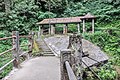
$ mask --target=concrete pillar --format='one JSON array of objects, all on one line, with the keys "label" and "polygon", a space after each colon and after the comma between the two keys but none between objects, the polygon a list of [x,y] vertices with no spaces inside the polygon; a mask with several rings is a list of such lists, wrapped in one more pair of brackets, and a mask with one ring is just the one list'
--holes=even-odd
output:
[{"label": "concrete pillar", "polygon": [[86,32],[85,27],[85,19],[83,19],[83,33]]},{"label": "concrete pillar", "polygon": [[51,25],[49,25],[49,35],[51,35]]},{"label": "concrete pillar", "polygon": [[95,25],[94,19],[92,19],[92,33],[94,33],[94,23]]},{"label": "concrete pillar", "polygon": [[40,34],[43,35],[43,29],[44,25],[41,26],[41,30]]},{"label": "concrete pillar", "polygon": [[80,23],[77,24],[78,34],[80,34]]},{"label": "concrete pillar", "polygon": [[64,28],[63,26],[63,34],[67,34],[67,32],[68,24],[65,24]]},{"label": "concrete pillar", "polygon": [[55,25],[51,25],[51,35],[54,35],[55,33]]},{"label": "concrete pillar", "polygon": [[40,38],[41,32],[41,26],[39,26],[38,37],[39,38]]}]

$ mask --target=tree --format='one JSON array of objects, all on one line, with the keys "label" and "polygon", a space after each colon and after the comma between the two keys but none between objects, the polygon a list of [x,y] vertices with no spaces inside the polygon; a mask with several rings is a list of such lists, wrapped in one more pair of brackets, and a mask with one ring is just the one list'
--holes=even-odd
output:
[{"label": "tree", "polygon": [[4,0],[5,6],[5,12],[8,14],[10,11],[11,4],[11,0]]}]

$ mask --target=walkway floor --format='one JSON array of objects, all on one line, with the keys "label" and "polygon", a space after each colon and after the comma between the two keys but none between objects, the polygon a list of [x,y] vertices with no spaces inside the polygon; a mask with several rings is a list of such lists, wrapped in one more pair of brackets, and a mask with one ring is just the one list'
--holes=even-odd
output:
[{"label": "walkway floor", "polygon": [[22,68],[13,74],[8,80],[60,80],[60,63],[59,58],[55,57],[39,57],[35,58],[25,62],[25,63],[22,64]]}]

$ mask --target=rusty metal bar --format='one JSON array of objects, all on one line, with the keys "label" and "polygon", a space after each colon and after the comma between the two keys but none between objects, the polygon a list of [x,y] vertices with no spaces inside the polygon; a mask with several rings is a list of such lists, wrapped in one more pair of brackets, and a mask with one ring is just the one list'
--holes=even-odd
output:
[{"label": "rusty metal bar", "polygon": [[0,42],[2,40],[6,40],[11,39],[16,37],[14,36],[10,37],[0,38]]},{"label": "rusty metal bar", "polygon": [[69,80],[77,80],[77,79],[70,65],[68,61],[66,61],[65,64],[69,78]]},{"label": "rusty metal bar", "polygon": [[0,56],[11,51],[15,49],[16,48],[12,48],[4,52],[0,53]]},{"label": "rusty metal bar", "polygon": [[11,63],[16,59],[13,59],[6,64],[0,68],[0,72]]}]

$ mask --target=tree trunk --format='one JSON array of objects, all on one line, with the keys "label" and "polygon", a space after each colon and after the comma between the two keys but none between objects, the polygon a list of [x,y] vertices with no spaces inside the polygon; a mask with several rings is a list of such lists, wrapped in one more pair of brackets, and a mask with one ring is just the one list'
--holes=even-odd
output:
[{"label": "tree trunk", "polygon": [[5,6],[5,12],[8,14],[10,12],[10,8],[11,4],[10,6],[11,1],[9,0],[4,0]]}]

